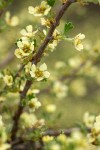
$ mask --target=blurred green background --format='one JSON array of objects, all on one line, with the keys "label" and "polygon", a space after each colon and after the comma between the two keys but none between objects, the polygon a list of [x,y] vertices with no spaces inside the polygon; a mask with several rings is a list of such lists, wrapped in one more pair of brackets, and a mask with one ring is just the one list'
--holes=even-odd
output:
[{"label": "blurred green background", "polygon": [[[56,103],[57,107],[57,112],[55,113],[61,112],[62,114],[61,118],[59,119],[55,125],[55,126],[65,128],[71,126],[73,126],[75,122],[81,121],[85,112],[88,111],[92,113],[96,113],[99,114],[100,112],[100,91],[99,89],[92,93],[92,92],[87,90],[87,93],[87,94],[83,96],[79,96],[74,94],[69,94],[71,95],[67,96],[61,100],[60,100],[53,96],[48,94],[45,94],[41,96],[39,96],[41,102],[47,101],[47,99],[51,103]],[[73,4],[68,10],[61,21],[61,23],[58,30],[62,31],[63,26],[64,28],[64,24],[66,21],[70,21],[74,23],[74,28],[69,34],[69,36],[73,37],[79,33],[83,33],[86,35],[86,39],[90,44],[94,45],[99,38],[100,40],[100,6],[91,4],[84,7],[78,4]],[[7,56],[9,52],[13,55],[15,47],[15,43],[16,41],[20,36],[20,30],[30,24],[31,24],[36,27],[37,25],[37,21],[39,24],[40,19],[28,14],[28,6],[34,6],[40,2],[42,1],[38,0],[26,0],[20,1],[22,0],[14,0],[12,4],[8,7],[6,11],[8,10],[10,11],[12,15],[16,15],[19,17],[20,23],[17,27],[10,27],[0,33],[0,62],[4,61]],[[74,56],[75,55],[80,55],[80,52],[76,51],[74,48],[74,46],[69,43],[65,41],[61,41],[56,50],[47,57],[43,58],[42,62],[46,62],[48,66],[48,70],[51,70],[51,76],[52,74],[52,70],[54,70],[54,64],[58,61],[63,61],[67,63],[67,62],[69,58]],[[14,57],[13,61],[12,61],[5,67],[13,68],[17,70],[20,61]],[[56,4],[55,10],[57,11],[59,7],[60,3],[61,2],[57,0],[55,6]],[[91,86],[95,86],[94,81],[92,82],[91,80],[90,84]],[[6,14],[3,14],[3,19],[5,15]],[[13,100],[11,97],[8,99]],[[48,83],[44,83],[46,84],[42,86],[44,86]],[[90,93],[89,95],[88,93],[89,91]]]}]

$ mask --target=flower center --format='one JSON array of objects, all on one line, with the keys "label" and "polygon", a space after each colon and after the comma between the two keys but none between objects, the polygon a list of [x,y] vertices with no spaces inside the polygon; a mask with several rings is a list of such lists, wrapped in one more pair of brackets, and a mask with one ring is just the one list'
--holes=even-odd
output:
[{"label": "flower center", "polygon": [[36,77],[43,77],[43,71],[40,71],[38,68],[35,72]]},{"label": "flower center", "polygon": [[38,12],[43,13],[45,13],[43,12],[47,9],[44,7],[39,7],[38,10]]},{"label": "flower center", "polygon": [[27,45],[26,44],[23,48],[23,51],[26,53],[30,51],[30,47]]}]

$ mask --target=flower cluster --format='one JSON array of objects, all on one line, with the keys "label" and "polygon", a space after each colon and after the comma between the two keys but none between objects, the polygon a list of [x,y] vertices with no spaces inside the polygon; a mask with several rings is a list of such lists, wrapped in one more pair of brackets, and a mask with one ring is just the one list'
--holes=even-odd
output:
[{"label": "flower cluster", "polygon": [[17,16],[15,16],[11,17],[11,15],[9,11],[7,11],[5,15],[5,19],[6,23],[10,26],[17,26],[19,24],[19,20]]},{"label": "flower cluster", "polygon": [[7,74],[3,76],[3,79],[6,85],[8,86],[12,86],[13,84],[13,79],[12,75],[7,75]]},{"label": "flower cluster", "polygon": [[6,132],[3,121],[2,120],[2,116],[0,114],[0,150],[6,150],[10,148],[10,144],[8,144],[6,143],[7,139],[7,135]]},{"label": "flower cluster", "polygon": [[21,30],[21,33],[22,37],[17,41],[17,45],[18,47],[15,51],[15,53],[16,57],[20,59],[24,59],[30,56],[30,55],[35,53],[35,47],[34,38],[36,34],[38,31],[39,30],[33,31],[33,29],[32,25],[28,25],[26,28],[26,30],[24,29]]},{"label": "flower cluster", "polygon": [[92,144],[96,145],[100,145],[100,115],[98,116],[97,116],[95,121],[93,125],[91,130],[91,134],[89,134],[89,140]]},{"label": "flower cluster", "polygon": [[48,149],[53,150],[62,150],[60,149],[65,150],[71,150],[69,149],[76,150],[84,150],[84,149],[88,150],[92,150],[93,146],[92,148],[90,144],[89,144],[87,139],[86,136],[85,136],[78,130],[73,130],[70,136],[69,137],[64,134],[60,134],[60,135],[56,137],[58,138],[54,138],[54,136],[44,136],[43,138],[44,146],[45,150],[48,146]]},{"label": "flower cluster", "polygon": [[55,93],[58,98],[64,98],[67,94],[68,88],[64,83],[63,85],[60,81],[56,81],[54,84],[53,89],[54,94]]},{"label": "flower cluster", "polygon": [[32,98],[28,103],[28,105],[31,111],[35,111],[35,109],[38,109],[41,105],[41,104],[38,100],[37,98]]},{"label": "flower cluster", "polygon": [[29,13],[35,16],[44,16],[48,15],[48,14],[51,9],[51,8],[47,3],[46,1],[42,1],[40,6],[36,6],[36,7],[29,6],[28,11],[29,9]]},{"label": "flower cluster", "polygon": [[85,37],[85,35],[80,33],[76,36],[75,37],[73,40],[74,45],[77,50],[80,51],[84,48],[83,47],[82,41]]},{"label": "flower cluster", "polygon": [[37,81],[41,81],[41,80],[49,78],[50,74],[47,70],[47,65],[44,63],[39,66],[41,67],[38,67],[34,64],[28,63],[25,67],[25,72],[30,74],[32,78],[36,79]]}]

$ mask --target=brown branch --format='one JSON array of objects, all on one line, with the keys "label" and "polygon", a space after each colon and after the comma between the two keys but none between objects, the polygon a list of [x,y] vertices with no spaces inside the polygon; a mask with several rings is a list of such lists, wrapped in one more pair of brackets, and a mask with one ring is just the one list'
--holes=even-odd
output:
[{"label": "brown branch", "polygon": [[[59,24],[60,20],[67,9],[71,4],[72,3],[76,2],[76,0],[68,0],[66,3],[61,6],[61,8],[58,13],[55,19],[55,23],[52,24],[48,33],[46,37],[38,50],[36,55],[34,56],[36,57],[33,57],[32,61],[35,65],[36,64],[41,60],[42,55],[44,52],[44,51],[51,39],[54,31],[55,29]],[[30,87],[32,83],[31,81],[27,81],[23,91],[22,92],[20,98],[20,103],[18,107],[18,109],[15,113],[13,118],[14,120],[12,129],[11,134],[11,140],[13,141],[16,137],[16,136],[18,129],[19,120],[22,113],[24,107],[22,105],[21,107],[21,102],[23,98],[25,98],[26,95],[28,90]]]},{"label": "brown branch", "polygon": [[16,133],[18,129],[19,120],[20,116],[22,113],[24,107],[21,102],[22,102],[22,98],[23,100],[26,96],[27,92],[31,86],[32,82],[31,81],[27,81],[26,83],[23,91],[20,95],[20,102],[18,108],[18,109],[15,113],[13,119],[14,123],[13,121],[13,125],[11,133],[12,133],[11,136],[12,142],[16,137]]}]

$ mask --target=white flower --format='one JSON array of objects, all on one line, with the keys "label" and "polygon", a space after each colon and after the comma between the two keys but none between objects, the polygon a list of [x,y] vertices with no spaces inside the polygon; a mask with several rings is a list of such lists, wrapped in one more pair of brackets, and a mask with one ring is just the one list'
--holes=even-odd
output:
[{"label": "white flower", "polygon": [[83,120],[85,124],[88,128],[92,128],[93,126],[93,124],[95,120],[95,116],[94,115],[90,115],[87,111],[84,115],[84,116]]},{"label": "white flower", "polygon": [[61,81],[57,81],[54,83],[53,90],[54,92],[58,98],[63,98],[67,95],[68,87],[60,82]]},{"label": "white flower", "polygon": [[26,128],[24,127],[29,128],[30,128],[34,126],[34,125],[37,121],[37,120],[36,116],[32,113],[31,114],[29,113],[24,112],[21,116],[21,125],[22,123],[21,127]]},{"label": "white flower", "polygon": [[29,95],[32,94],[37,94],[41,91],[38,89],[29,89],[27,94]]},{"label": "white flower", "polygon": [[51,52],[53,52],[56,47],[58,43],[57,40],[54,40],[48,44],[48,48],[49,47]]},{"label": "white flower", "polygon": [[11,15],[9,11],[7,11],[5,16],[5,20],[8,25],[13,26],[17,26],[19,24],[19,20],[17,16],[13,16],[11,19]]},{"label": "white flower", "polygon": [[0,150],[7,150],[11,147],[10,144],[6,143],[1,143],[0,146]]},{"label": "white flower", "polygon": [[43,139],[43,142],[47,143],[53,141],[54,137],[52,136],[46,135],[48,136],[43,136],[42,141]]},{"label": "white flower", "polygon": [[22,36],[29,37],[34,37],[38,31],[39,30],[33,31],[33,29],[32,25],[28,25],[26,28],[26,30],[24,29],[20,30],[22,31],[20,32]]},{"label": "white flower", "polygon": [[96,122],[94,123],[94,127],[93,127],[95,131],[95,132],[100,134],[100,115],[96,117]]},{"label": "white flower", "polygon": [[28,11],[29,9],[29,13],[34,15],[35,16],[44,16],[48,15],[49,12],[51,8],[47,3],[46,1],[42,1],[40,6],[36,6],[36,7],[29,6]]},{"label": "white flower", "polygon": [[3,78],[4,82],[9,86],[12,86],[13,84],[13,77],[10,75],[5,75]]},{"label": "white flower", "polygon": [[41,103],[36,99],[38,98],[32,98],[28,103],[28,104],[32,111],[34,111],[34,110],[39,108],[41,105]]},{"label": "white flower", "polygon": [[57,144],[55,143],[51,145],[50,149],[53,150],[61,150],[61,148],[60,144]]},{"label": "white flower", "polygon": [[73,40],[75,47],[78,51],[81,51],[83,48],[82,40],[85,38],[85,35],[80,33],[76,36],[75,37]]},{"label": "white flower", "polygon": [[33,51],[34,53],[34,42],[31,42],[31,44],[28,40],[24,39],[22,41],[18,41],[17,43],[18,49],[15,50],[15,53],[16,57],[20,59],[21,58],[23,58],[29,56]]},{"label": "white flower", "polygon": [[31,61],[30,63],[29,61],[27,65],[25,65],[25,73],[28,74],[30,73],[30,70],[32,65]]},{"label": "white flower", "polygon": [[62,61],[57,61],[55,64],[55,68],[57,69],[61,69],[66,67],[66,63]]},{"label": "white flower", "polygon": [[52,104],[50,104],[46,106],[46,111],[49,113],[54,113],[56,110],[56,105]]},{"label": "white flower", "polygon": [[48,27],[46,28],[50,28],[50,26],[54,23],[54,19],[50,19],[46,18],[48,19],[42,18],[41,19],[41,25]]},{"label": "white flower", "polygon": [[0,127],[2,127],[4,125],[2,120],[2,116],[0,114]]},{"label": "white flower", "polygon": [[47,70],[47,66],[44,62],[42,65],[41,64],[39,68],[35,67],[37,66],[33,64],[30,71],[31,77],[36,78],[38,82],[39,81],[40,81],[46,78],[46,79],[49,78],[50,74]]}]

